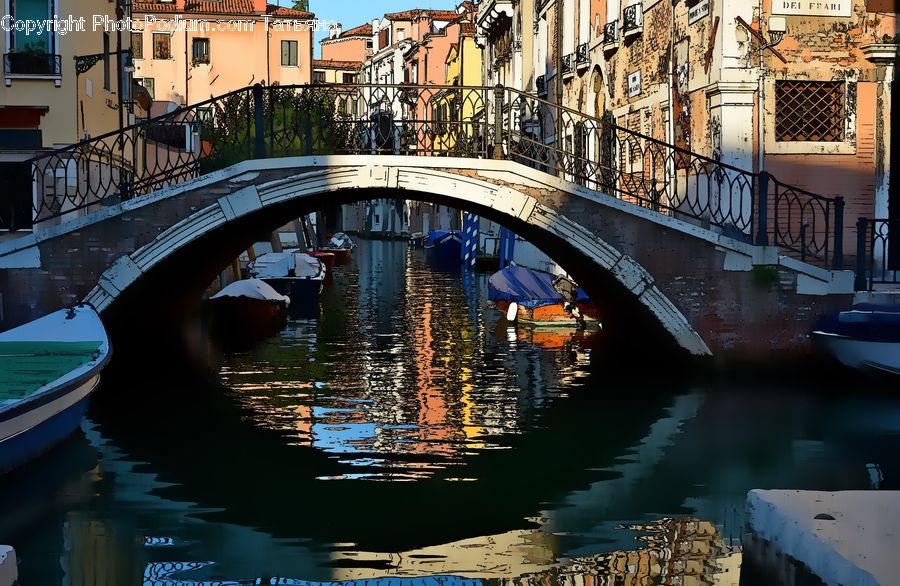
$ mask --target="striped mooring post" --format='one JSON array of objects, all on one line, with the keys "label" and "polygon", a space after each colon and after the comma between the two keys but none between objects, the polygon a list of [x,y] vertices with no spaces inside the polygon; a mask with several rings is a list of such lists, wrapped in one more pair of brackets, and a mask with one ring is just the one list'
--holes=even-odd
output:
[{"label": "striped mooring post", "polygon": [[463,267],[467,269],[474,269],[479,245],[479,215],[465,212],[463,222],[463,239],[461,253]]}]

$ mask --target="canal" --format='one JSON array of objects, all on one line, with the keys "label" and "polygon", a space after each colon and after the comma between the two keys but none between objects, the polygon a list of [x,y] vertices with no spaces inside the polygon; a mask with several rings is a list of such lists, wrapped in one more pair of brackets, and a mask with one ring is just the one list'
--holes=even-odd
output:
[{"label": "canal", "polygon": [[[360,241],[349,265],[337,268],[321,299],[321,315],[291,320],[279,334],[251,350],[216,357],[217,380],[210,380],[149,344],[142,362],[106,377],[80,432],[53,453],[0,480],[0,502],[13,504],[0,520],[0,541],[17,547],[22,585],[264,583],[454,576],[473,580],[561,583],[593,576],[600,583],[680,583],[678,576],[692,576],[700,583],[738,584],[744,497],[750,488],[847,489],[900,488],[900,401],[857,388],[824,392],[821,388],[767,383],[657,383],[649,387],[630,380],[589,366],[600,335],[513,329],[487,303],[487,274],[467,275],[430,269],[422,252],[395,241]],[[654,369],[653,347],[647,347],[641,369]]]}]

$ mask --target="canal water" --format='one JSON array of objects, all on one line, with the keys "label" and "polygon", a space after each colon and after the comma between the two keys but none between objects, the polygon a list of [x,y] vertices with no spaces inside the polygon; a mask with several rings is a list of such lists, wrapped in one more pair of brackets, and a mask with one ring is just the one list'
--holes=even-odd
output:
[{"label": "canal water", "polygon": [[[487,274],[468,276],[429,268],[423,252],[398,242],[360,241],[349,265],[340,267],[324,292],[319,316],[291,320],[280,334],[249,351],[221,356],[217,380],[205,378],[148,348],[144,364],[106,377],[80,433],[47,456],[0,480],[0,541],[17,547],[22,585],[288,583],[389,579],[393,586],[424,577],[429,584],[495,582],[620,584],[739,583],[740,542],[745,494],[751,488],[859,489],[900,487],[900,401],[852,387],[839,392],[768,383],[658,383],[651,388],[588,366],[599,336],[511,328],[487,302]],[[653,348],[648,347],[642,368],[654,369]]]}]

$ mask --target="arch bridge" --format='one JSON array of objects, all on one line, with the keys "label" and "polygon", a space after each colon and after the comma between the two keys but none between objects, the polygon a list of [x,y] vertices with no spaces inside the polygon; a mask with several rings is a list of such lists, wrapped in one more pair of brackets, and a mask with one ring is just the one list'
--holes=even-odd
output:
[{"label": "arch bridge", "polygon": [[0,282],[3,292],[4,329],[83,298],[111,317],[153,291],[161,308],[176,308],[195,298],[224,266],[264,232],[324,206],[387,197],[435,202],[479,213],[518,232],[557,260],[601,306],[605,326],[698,355],[738,353],[744,357],[803,349],[807,330],[820,312],[848,303],[853,291],[853,274],[843,270],[843,202],[786,185],[770,175],[743,170],[509,88],[375,85],[256,86],[147,119],[125,129],[35,157],[26,164],[17,206],[4,216],[7,229],[27,229],[20,237],[0,240]]}]

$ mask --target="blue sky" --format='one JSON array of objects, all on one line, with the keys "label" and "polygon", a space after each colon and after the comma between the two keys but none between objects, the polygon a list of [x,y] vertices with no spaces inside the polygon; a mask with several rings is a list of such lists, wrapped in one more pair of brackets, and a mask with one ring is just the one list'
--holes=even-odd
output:
[{"label": "blue sky", "polygon": [[[417,8],[454,9],[459,2],[455,0],[371,0],[367,1],[355,0],[310,0],[310,10],[316,14],[317,18],[341,23],[345,30],[371,21],[375,18],[380,18],[385,13]],[[324,32],[316,32],[314,54],[315,58],[320,58],[320,48],[318,41],[328,35]],[[285,6],[290,6],[294,3],[290,0],[280,0],[276,3]]]}]

